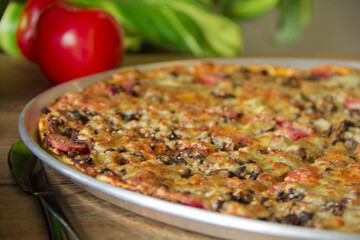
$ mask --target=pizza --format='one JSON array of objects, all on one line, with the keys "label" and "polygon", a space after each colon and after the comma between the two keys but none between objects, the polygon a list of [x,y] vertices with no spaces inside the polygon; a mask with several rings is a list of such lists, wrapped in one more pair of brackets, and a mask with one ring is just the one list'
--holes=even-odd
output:
[{"label": "pizza", "polygon": [[286,224],[351,233],[360,233],[360,69],[334,65],[323,65],[305,69],[284,66],[223,63],[200,61],[189,65],[175,64],[144,71],[133,68],[120,70],[111,77],[98,82],[79,92],[66,93],[48,104],[47,109],[39,121],[39,130],[42,146],[59,160],[94,178],[119,187],[157,198],[193,207],[241,217]]}]

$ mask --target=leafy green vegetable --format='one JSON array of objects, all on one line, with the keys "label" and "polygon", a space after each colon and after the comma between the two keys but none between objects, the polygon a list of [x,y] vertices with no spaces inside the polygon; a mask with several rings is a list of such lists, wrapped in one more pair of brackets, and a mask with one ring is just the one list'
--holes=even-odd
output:
[{"label": "leafy green vegetable", "polygon": [[125,31],[126,38],[129,36],[139,36],[152,44],[167,48],[175,51],[190,52],[196,55],[212,55],[233,56],[239,53],[242,48],[241,28],[236,23],[225,17],[211,12],[208,8],[196,1],[190,0],[134,0],[130,1],[126,0],[95,0],[91,1],[85,0],[71,0],[71,2],[87,7],[97,7],[109,12],[122,24]]},{"label": "leafy green vegetable", "polygon": [[6,54],[13,55],[20,55],[20,51],[18,47],[16,42],[15,35],[16,27],[18,23],[20,14],[23,7],[23,4],[18,2],[12,1],[8,4],[8,5],[1,19],[0,24],[0,49],[2,49]]},{"label": "leafy green vegetable", "polygon": [[226,3],[224,6],[224,14],[229,17],[231,18],[244,20],[256,18],[266,13],[273,8],[278,4],[279,0],[225,0],[224,3]]},{"label": "leafy green vegetable", "polygon": [[[130,52],[137,52],[143,50],[143,45],[153,47],[155,51],[161,49],[166,51],[185,52],[200,56],[210,56],[214,55],[225,56],[233,56],[239,54],[242,49],[242,36],[241,25],[242,21],[254,19],[268,12],[276,6],[279,10],[279,21],[277,30],[274,35],[275,42],[283,44],[298,40],[305,27],[311,22],[314,0],[67,0],[81,6],[99,8],[109,12],[119,21],[123,27],[125,36],[125,48]],[[6,53],[12,55],[19,55],[19,50],[15,41],[15,31],[24,0],[11,0],[0,22],[0,48]],[[9,0],[0,0],[0,14],[6,4]]]},{"label": "leafy green vegetable", "polygon": [[280,19],[277,31],[275,35],[275,41],[279,43],[288,43],[293,42],[298,39],[301,33],[304,29],[310,22],[312,18],[313,7],[315,0],[281,0],[279,6],[280,15]]},{"label": "leafy green vegetable", "polygon": [[2,17],[9,2],[9,0],[0,0],[0,21]]}]

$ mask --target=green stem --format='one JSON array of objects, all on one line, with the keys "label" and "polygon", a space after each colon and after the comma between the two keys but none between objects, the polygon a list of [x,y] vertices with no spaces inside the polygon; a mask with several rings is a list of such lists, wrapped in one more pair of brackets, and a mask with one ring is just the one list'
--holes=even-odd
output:
[{"label": "green stem", "polygon": [[9,0],[0,0],[0,21],[2,17],[9,2]]}]

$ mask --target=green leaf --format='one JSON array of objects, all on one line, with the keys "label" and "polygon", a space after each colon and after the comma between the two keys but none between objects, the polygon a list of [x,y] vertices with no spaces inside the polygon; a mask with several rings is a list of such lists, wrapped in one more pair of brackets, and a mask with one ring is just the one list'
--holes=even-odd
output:
[{"label": "green leaf", "polygon": [[9,1],[10,0],[0,0],[0,21],[8,5]]},{"label": "green leaf", "polygon": [[279,0],[227,0],[223,2],[228,2],[226,6],[225,7],[224,14],[229,17],[232,18],[243,20],[253,19],[259,17],[264,14],[271,10],[273,8],[278,4]]},{"label": "green leaf", "polygon": [[238,25],[226,17],[213,13],[203,4],[196,1],[188,0],[133,0],[129,1],[123,0],[95,0],[91,1],[83,0],[72,0],[70,1],[86,7],[96,7],[107,11],[113,15],[122,25],[125,31],[125,37],[131,35],[137,35],[142,37],[145,41],[170,50],[184,52],[189,52],[199,56],[212,55],[233,56],[239,53],[242,47],[241,30]]},{"label": "green leaf", "polygon": [[274,37],[275,41],[279,43],[290,43],[296,41],[299,37],[303,30],[307,27],[311,20],[313,12],[314,0],[281,0],[279,6],[280,18],[277,31]]},{"label": "green leaf", "polygon": [[2,49],[6,54],[13,55],[20,55],[20,51],[17,45],[15,37],[16,28],[18,23],[21,11],[23,7],[23,4],[15,1],[11,1],[8,5],[1,19],[0,24],[0,49]]}]

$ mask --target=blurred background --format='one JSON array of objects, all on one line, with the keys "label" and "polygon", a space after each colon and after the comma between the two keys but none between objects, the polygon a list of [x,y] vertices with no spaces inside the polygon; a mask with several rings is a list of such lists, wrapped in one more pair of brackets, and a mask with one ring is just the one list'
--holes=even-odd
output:
[{"label": "blurred background", "polygon": [[260,18],[245,22],[242,25],[243,28],[244,50],[243,54],[247,55],[266,56],[300,56],[349,57],[360,57],[360,13],[360,1],[356,0],[316,0],[314,6],[312,20],[295,42],[287,44],[275,44],[271,39],[277,25],[278,11],[274,9]]},{"label": "blurred background", "polygon": [[[352,58],[360,57],[360,13],[360,0],[354,0],[134,0],[130,1],[118,0],[67,0],[71,2],[86,7],[96,7],[110,12],[123,27],[125,34],[125,42],[127,54],[138,53],[177,53],[201,56],[260,56],[329,57],[347,57]],[[14,31],[21,7],[25,1],[15,0],[9,4],[18,4],[17,8],[9,5],[0,23],[0,50],[9,55],[20,55],[14,42]],[[0,2],[9,2],[5,0],[0,0]]]}]

